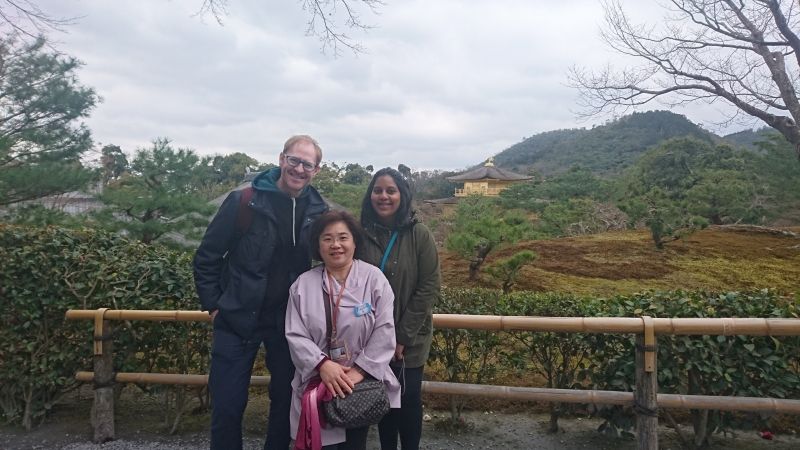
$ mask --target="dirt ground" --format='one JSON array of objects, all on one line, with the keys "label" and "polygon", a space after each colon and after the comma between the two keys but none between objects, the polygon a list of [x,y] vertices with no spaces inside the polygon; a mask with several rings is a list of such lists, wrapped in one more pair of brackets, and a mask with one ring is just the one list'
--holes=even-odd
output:
[{"label": "dirt ground", "polygon": [[[736,232],[717,227],[699,231],[683,239],[669,243],[661,250],[655,248],[647,230],[627,230],[580,236],[518,243],[491,253],[484,265],[509,256],[521,250],[531,250],[538,255],[535,261],[521,271],[514,290],[570,292],[583,295],[598,296],[633,293],[649,289],[670,290],[674,289],[732,291],[772,288],[795,293],[800,286],[800,239],[757,232]],[[488,275],[476,282],[467,280],[468,260],[440,248],[443,281],[446,285],[494,287]]]},{"label": "dirt ground", "polygon": [[[150,449],[172,450],[208,448],[208,413],[188,415],[182,422],[177,434],[169,435],[161,413],[158,397],[138,395],[131,386],[118,404],[116,422],[117,440],[100,445],[91,444],[91,431],[88,421],[91,402],[91,391],[86,389],[76,394],[65,404],[58,406],[52,416],[44,423],[30,432],[6,426],[0,426],[0,449],[37,449],[100,450]],[[464,415],[466,426],[455,431],[445,429],[441,425],[449,413],[439,410],[425,409],[429,420],[424,422],[421,448],[448,450],[481,449],[552,449],[567,450],[590,449],[627,450],[636,448],[633,439],[604,436],[596,431],[601,421],[597,419],[577,417],[559,420],[564,431],[552,435],[546,432],[549,417],[545,414],[516,409],[512,412],[469,410]],[[773,449],[786,450],[800,448],[800,439],[795,435],[778,435],[771,441],[763,440],[753,431],[726,436],[715,435],[712,449]],[[266,419],[267,402],[264,394],[258,394],[252,399],[245,416],[245,449],[262,449]],[[660,449],[681,449],[674,430],[662,427],[660,434]],[[368,443],[368,449],[379,449],[376,429],[372,428]],[[684,434],[691,435],[686,429]]]}]

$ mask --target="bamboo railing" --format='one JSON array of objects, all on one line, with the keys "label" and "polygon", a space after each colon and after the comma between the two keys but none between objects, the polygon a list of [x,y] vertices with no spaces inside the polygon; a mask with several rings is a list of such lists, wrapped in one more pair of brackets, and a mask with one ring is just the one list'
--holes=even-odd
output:
[{"label": "bamboo railing", "polygon": [[[548,402],[585,404],[633,405],[634,392],[519,387],[423,381],[422,391],[427,394],[464,395],[518,401]],[[704,409],[730,411],[752,411],[789,414],[800,414],[800,400],[792,400],[751,397],[725,397],[694,395],[657,394],[657,403],[659,408],[677,409]],[[119,383],[204,386],[208,384],[208,375],[147,373],[117,373],[114,381]],[[268,386],[270,376],[251,376],[250,386]],[[75,377],[76,381],[93,382],[94,372],[78,371]]]},{"label": "bamboo railing", "polygon": [[[553,389],[466,384],[423,381],[423,393],[466,395],[515,400],[591,404],[637,405],[637,440],[639,449],[658,449],[658,408],[705,409],[732,411],[751,411],[800,414],[800,400],[745,397],[657,394],[656,335],[701,335],[800,336],[800,319],[726,318],[621,318],[475,316],[451,314],[434,314],[433,325],[437,328],[454,328],[499,331],[524,331],[578,333],[612,333],[637,335],[635,392]],[[143,311],[98,309],[100,310],[68,310],[65,318],[72,320],[95,320],[94,372],[77,372],[76,379],[80,381],[93,381],[95,385],[95,399],[93,409],[93,422],[96,443],[114,438],[112,383],[170,384],[202,386],[208,383],[208,375],[133,373],[114,373],[112,367],[111,320],[176,321],[210,321],[209,314],[201,311]],[[268,385],[269,377],[251,377],[251,385]]]},{"label": "bamboo railing", "polygon": [[[579,333],[643,333],[644,327],[642,318],[614,317],[534,317],[445,314],[434,314],[433,325],[437,328],[454,328],[496,331],[525,331]],[[800,319],[729,318],[652,318],[654,334],[685,335],[708,335],[789,336],[800,335]],[[103,316],[104,320],[184,321],[211,321],[208,313],[201,311],[116,310],[106,310]],[[68,310],[65,317],[72,320],[95,319],[97,310]]]}]

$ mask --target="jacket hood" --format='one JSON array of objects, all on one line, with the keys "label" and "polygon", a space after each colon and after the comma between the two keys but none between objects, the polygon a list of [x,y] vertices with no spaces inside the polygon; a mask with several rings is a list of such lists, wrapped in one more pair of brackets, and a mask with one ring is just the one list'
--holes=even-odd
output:
[{"label": "jacket hood", "polygon": [[[267,192],[283,192],[278,188],[277,183],[280,177],[281,173],[280,167],[275,167],[259,174],[252,180],[252,186],[255,190]],[[303,188],[298,198],[307,196],[309,191],[309,186]]]}]

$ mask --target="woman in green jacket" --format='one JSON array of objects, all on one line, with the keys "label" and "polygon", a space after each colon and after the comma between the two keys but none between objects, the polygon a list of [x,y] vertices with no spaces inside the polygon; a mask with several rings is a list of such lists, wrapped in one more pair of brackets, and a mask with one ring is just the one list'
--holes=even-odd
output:
[{"label": "woman in green jacket", "polygon": [[402,387],[401,408],[391,410],[379,424],[379,433],[382,450],[396,450],[399,435],[402,450],[417,449],[420,441],[422,425],[421,385],[424,365],[429,353],[432,337],[432,307],[440,292],[440,275],[438,255],[433,235],[428,228],[417,220],[411,206],[412,195],[408,183],[398,171],[391,168],[384,168],[374,174],[362,203],[361,221],[367,235],[366,244],[362,250],[360,258],[379,267],[387,278],[395,295],[394,314],[397,346],[391,366]]}]

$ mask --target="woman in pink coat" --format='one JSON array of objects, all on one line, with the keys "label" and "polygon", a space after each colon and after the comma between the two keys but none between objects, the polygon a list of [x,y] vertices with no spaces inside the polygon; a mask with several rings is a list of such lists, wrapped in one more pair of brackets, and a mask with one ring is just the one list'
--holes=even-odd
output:
[{"label": "woman in pink coat", "polygon": [[[343,397],[349,394],[354,386],[366,377],[383,380],[392,409],[400,406],[400,386],[389,365],[396,346],[393,316],[393,292],[386,278],[378,268],[354,258],[355,251],[362,239],[362,231],[356,220],[348,213],[341,211],[331,211],[320,216],[313,225],[311,233],[313,257],[325,263],[301,275],[291,287],[286,317],[286,336],[296,370],[292,384],[293,392],[290,420],[292,435],[297,436],[295,448],[312,448],[321,444],[323,449],[365,449],[368,427],[349,429],[327,426],[321,429],[319,441],[310,438],[311,429],[308,422],[301,424],[301,412],[308,417],[312,417],[308,411],[302,411],[303,396],[308,387],[321,383],[334,395]],[[325,302],[330,301],[331,335],[330,345],[328,339]]]}]

